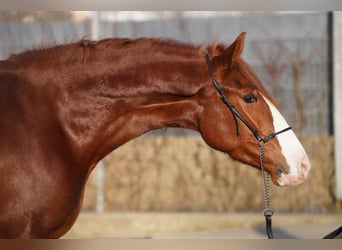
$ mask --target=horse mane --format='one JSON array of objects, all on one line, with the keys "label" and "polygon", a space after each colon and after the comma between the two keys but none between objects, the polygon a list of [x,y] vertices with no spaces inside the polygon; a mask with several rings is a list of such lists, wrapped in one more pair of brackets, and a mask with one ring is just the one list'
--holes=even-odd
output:
[{"label": "horse mane", "polygon": [[58,53],[63,51],[66,48],[71,46],[71,44],[61,44],[56,41],[51,42],[47,43],[42,43],[22,52],[13,54],[10,55],[7,60],[9,61],[20,60],[30,59],[30,58],[33,54],[38,55],[50,54],[54,55],[58,55]]},{"label": "horse mane", "polygon": [[168,46],[180,48],[185,48],[192,49],[196,48],[194,45],[176,40],[168,38],[150,38],[142,37],[140,38],[131,39],[129,38],[110,38],[102,39],[96,42],[96,46],[104,46],[110,48],[114,48],[130,46],[134,46],[138,44],[141,45],[146,45],[160,47]]},{"label": "horse mane", "polygon": [[[138,48],[144,51],[147,50],[158,51],[173,54],[182,54],[188,57],[196,55],[203,55],[204,53],[208,53],[214,56],[223,52],[226,46],[216,42],[204,45],[196,45],[167,38],[144,38],[146,37],[138,38],[107,38],[95,41],[94,40],[90,40],[86,37],[84,37],[77,41],[71,41],[62,44],[56,41],[44,43],[20,53],[10,55],[7,60],[12,62],[20,60],[22,62],[31,60],[33,56],[45,57],[49,57],[49,61],[52,55],[57,58],[65,54],[64,52],[82,47],[86,50],[96,49],[110,51],[124,49],[130,49],[134,50]],[[73,56],[73,53],[69,54]]]}]

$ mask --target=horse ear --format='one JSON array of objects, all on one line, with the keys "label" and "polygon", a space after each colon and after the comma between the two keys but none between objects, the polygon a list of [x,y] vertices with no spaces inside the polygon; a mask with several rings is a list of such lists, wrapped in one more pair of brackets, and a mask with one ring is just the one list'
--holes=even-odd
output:
[{"label": "horse ear", "polygon": [[243,51],[244,47],[244,42],[246,34],[246,32],[242,32],[230,46],[225,50],[224,54],[225,60],[227,60],[229,64],[229,67],[233,64],[236,59],[240,57]]},{"label": "horse ear", "polygon": [[244,46],[244,42],[246,34],[246,32],[242,32],[230,46],[226,48],[224,52],[222,54],[215,57],[213,63],[215,68],[220,68],[224,67],[225,68],[229,68],[233,65],[235,60],[240,57],[243,51]]},{"label": "horse ear", "polygon": [[231,50],[232,50],[232,54],[231,56],[233,60],[238,57],[241,56],[242,52],[243,52],[245,36],[246,36],[246,32],[242,32],[236,39],[232,45],[230,46],[229,45],[228,51],[231,46],[232,47]]}]

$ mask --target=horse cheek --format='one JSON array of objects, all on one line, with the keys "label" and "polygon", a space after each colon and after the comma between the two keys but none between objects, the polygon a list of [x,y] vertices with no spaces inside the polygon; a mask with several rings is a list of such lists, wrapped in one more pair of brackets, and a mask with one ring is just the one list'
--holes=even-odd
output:
[{"label": "horse cheek", "polygon": [[209,109],[207,112],[213,115],[207,115],[205,114],[201,116],[200,125],[200,132],[205,142],[211,147],[215,149],[223,152],[228,153],[235,148],[238,147],[238,141],[234,140],[234,136],[232,136],[233,131],[232,127],[228,127],[228,124],[232,124],[232,121],[229,121],[221,114]]}]

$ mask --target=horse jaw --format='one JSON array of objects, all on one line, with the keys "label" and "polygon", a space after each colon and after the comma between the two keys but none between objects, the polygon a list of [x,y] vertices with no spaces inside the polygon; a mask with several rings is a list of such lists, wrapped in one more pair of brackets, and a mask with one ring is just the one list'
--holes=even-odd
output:
[{"label": "horse jaw", "polygon": [[[307,177],[311,167],[309,159],[303,147],[299,141],[297,137],[292,130],[277,135],[282,154],[286,161],[288,169],[288,173],[284,174],[285,173],[280,174],[277,181],[279,186],[286,186],[290,185],[295,186],[303,183]],[[275,131],[279,131],[289,126],[283,117],[278,110],[268,99],[264,97],[265,100],[268,105],[270,110],[273,117],[273,123]]]}]

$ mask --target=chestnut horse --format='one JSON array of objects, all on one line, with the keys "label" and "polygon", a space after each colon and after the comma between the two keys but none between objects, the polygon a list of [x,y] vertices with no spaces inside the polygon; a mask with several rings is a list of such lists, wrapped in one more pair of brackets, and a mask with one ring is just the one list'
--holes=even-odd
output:
[{"label": "chestnut horse", "polygon": [[[234,159],[258,168],[259,143],[249,128],[243,125],[221,100],[212,82],[213,76],[219,84],[224,95],[240,114],[263,137],[288,127],[272,99],[248,65],[241,57],[244,45],[244,32],[229,46],[214,44],[203,46],[194,46],[169,40],[141,38],[137,39],[105,39],[96,42],[85,40],[75,43],[33,50],[10,56],[7,61],[0,61],[0,200],[0,238],[57,238],[65,234],[71,227],[79,214],[87,178],[97,163],[109,153],[130,140],[150,130],[165,127],[180,127],[198,131],[209,146],[229,154]],[[268,142],[265,148],[264,167],[270,173],[273,183],[280,186],[301,184],[307,176],[311,165],[302,146],[292,130],[287,130]],[[212,71],[210,76],[206,59],[206,53]]]}]

